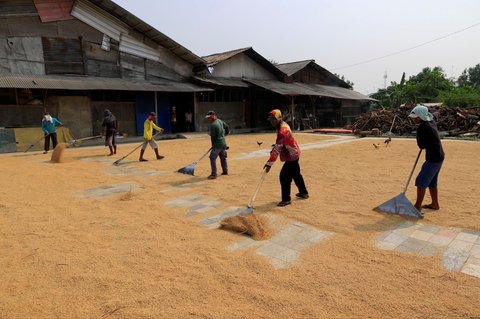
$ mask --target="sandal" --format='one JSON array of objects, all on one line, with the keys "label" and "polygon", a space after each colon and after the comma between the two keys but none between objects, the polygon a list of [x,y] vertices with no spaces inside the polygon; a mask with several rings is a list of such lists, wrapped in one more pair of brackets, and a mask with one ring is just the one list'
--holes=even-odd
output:
[{"label": "sandal", "polygon": [[277,206],[282,207],[286,206],[291,204],[291,201],[282,201],[278,203]]}]

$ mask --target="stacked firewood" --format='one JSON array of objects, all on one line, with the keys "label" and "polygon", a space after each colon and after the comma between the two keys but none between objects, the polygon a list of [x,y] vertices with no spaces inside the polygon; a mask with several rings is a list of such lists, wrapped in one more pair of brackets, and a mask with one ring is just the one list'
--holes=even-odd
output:
[{"label": "stacked firewood", "polygon": [[[379,109],[366,113],[361,116],[351,125],[347,127],[357,134],[368,135],[368,132],[376,133],[377,132],[386,133],[390,131],[396,135],[407,135],[416,130],[416,125],[411,121],[409,121],[408,116],[413,107],[405,105],[395,109]],[[432,113],[438,129],[438,131],[448,136],[459,136],[461,135],[470,136],[480,135],[480,110],[476,108],[454,108],[439,106],[429,107],[430,114]]]}]

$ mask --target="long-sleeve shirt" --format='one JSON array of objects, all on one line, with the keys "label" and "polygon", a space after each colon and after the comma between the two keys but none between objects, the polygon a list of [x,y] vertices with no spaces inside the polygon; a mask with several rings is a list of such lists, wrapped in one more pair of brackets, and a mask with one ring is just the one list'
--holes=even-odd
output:
[{"label": "long-sleeve shirt", "polygon": [[52,118],[52,122],[48,121],[42,120],[41,127],[44,133],[48,134],[55,133],[56,131],[56,125],[63,125],[60,121],[53,117]]},{"label": "long-sleeve shirt", "polygon": [[426,150],[426,161],[435,163],[443,161],[445,156],[439,136],[436,128],[435,128],[433,123],[427,121],[423,121],[418,127],[416,137],[418,148]]},{"label": "long-sleeve shirt", "polygon": [[277,135],[276,142],[271,152],[270,151],[270,156],[266,164],[270,166],[276,161],[279,155],[281,161],[294,161],[300,158],[301,151],[298,145],[288,124],[284,121],[280,121],[279,126],[277,131]]},{"label": "long-sleeve shirt", "polygon": [[153,129],[157,130],[158,131],[162,131],[163,129],[158,126],[151,120],[149,120],[147,119],[144,123],[144,138],[147,140],[151,140],[153,137]]},{"label": "long-sleeve shirt", "polygon": [[210,126],[210,132],[212,147],[215,148],[222,148],[226,147],[225,133],[224,130],[222,122],[220,119],[217,119],[211,123]]}]

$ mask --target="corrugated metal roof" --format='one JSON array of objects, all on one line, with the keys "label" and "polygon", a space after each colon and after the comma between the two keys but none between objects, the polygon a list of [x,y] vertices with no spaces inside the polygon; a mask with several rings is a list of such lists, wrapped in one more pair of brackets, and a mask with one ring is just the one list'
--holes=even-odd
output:
[{"label": "corrugated metal roof", "polygon": [[242,79],[245,81],[264,88],[282,95],[296,96],[300,95],[317,96],[323,95],[315,91],[310,87],[301,83],[296,82],[292,83],[286,83],[278,81],[266,80],[246,79]]},{"label": "corrugated metal roof", "polygon": [[342,99],[353,100],[367,100],[376,101],[376,100],[353,90],[340,87],[331,86],[316,84],[308,84],[311,88],[319,92],[324,96]]},{"label": "corrugated metal roof", "polygon": [[132,28],[169,50],[177,56],[195,66],[201,66],[205,65],[205,61],[196,55],[195,54],[156,29],[135,16],[112,1],[108,0],[87,0],[117,18],[128,25]]},{"label": "corrugated metal roof", "polygon": [[280,64],[276,64],[275,66],[288,76],[290,76],[296,73],[306,67],[309,63],[314,62],[313,58],[312,60],[309,60],[294,62]]},{"label": "corrugated metal roof", "polygon": [[228,87],[237,87],[248,88],[249,86],[248,84],[242,81],[242,79],[232,78],[211,77],[207,77],[193,76],[193,79],[205,84]]},{"label": "corrugated metal roof", "polygon": [[192,83],[187,82],[163,81],[159,83],[155,83],[144,81],[134,81],[122,79],[109,78],[64,76],[23,75],[0,74],[0,88],[26,88],[80,90],[110,90],[133,91],[147,91],[170,92],[195,92],[212,91],[212,89],[203,87]]},{"label": "corrugated metal roof", "polygon": [[351,88],[351,86],[337,76],[333,74],[329,71],[316,63],[315,64],[315,60],[306,60],[302,61],[280,64],[276,65],[276,67],[289,76],[291,76],[299,72],[304,68],[309,67],[322,74],[328,79],[329,84],[335,84],[342,87],[347,88]]},{"label": "corrugated metal roof", "polygon": [[306,84],[298,82],[288,83],[277,81],[265,80],[243,79],[245,81],[264,88],[273,92],[283,95],[296,96],[300,95],[313,96],[322,96],[350,100],[369,100],[376,101],[374,99],[355,91],[346,88],[315,84]]}]

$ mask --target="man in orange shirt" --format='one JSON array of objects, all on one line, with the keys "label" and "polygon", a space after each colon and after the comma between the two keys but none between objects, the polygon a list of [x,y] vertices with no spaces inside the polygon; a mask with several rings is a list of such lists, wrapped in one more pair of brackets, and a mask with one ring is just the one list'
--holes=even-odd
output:
[{"label": "man in orange shirt", "polygon": [[264,167],[267,173],[269,172],[271,167],[278,157],[279,155],[281,161],[285,162],[280,173],[280,178],[282,197],[282,201],[277,205],[281,207],[291,204],[291,199],[290,195],[292,178],[299,190],[296,196],[303,199],[310,198],[300,171],[299,159],[301,151],[288,124],[282,119],[281,110],[275,109],[269,113],[268,119],[273,127],[277,128],[277,136],[276,143],[271,151],[269,159]]}]

